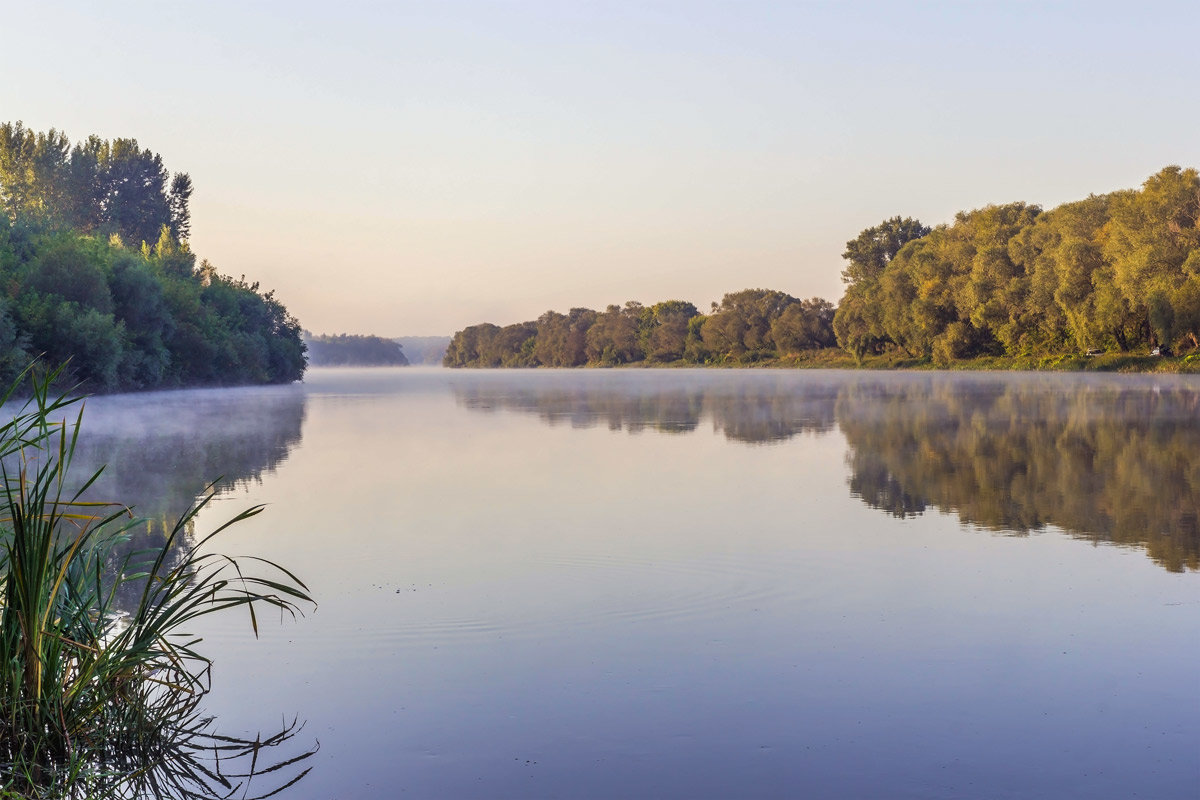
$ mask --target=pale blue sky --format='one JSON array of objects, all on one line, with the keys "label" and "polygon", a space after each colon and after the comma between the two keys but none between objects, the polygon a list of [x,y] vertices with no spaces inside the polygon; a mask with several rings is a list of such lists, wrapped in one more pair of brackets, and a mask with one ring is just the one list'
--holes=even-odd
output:
[{"label": "pale blue sky", "polygon": [[306,327],[319,332],[449,333],[475,322],[531,320],[547,309],[678,298],[706,307],[727,291],[759,286],[838,299],[843,244],[864,228],[897,214],[941,224],[960,210],[1019,199],[1051,206],[1089,194],[1133,187],[1166,164],[1200,166],[1200,3],[878,2],[392,2],[388,3],[108,2],[9,3],[0,1],[0,119],[65,130],[72,138],[132,136],[194,179],[192,247],[222,270],[271,287]]}]

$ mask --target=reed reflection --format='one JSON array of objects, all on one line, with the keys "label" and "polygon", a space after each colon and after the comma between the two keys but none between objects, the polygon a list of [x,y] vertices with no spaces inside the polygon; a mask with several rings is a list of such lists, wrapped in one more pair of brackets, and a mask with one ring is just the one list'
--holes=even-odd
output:
[{"label": "reed reflection", "polygon": [[[269,797],[286,797],[313,769],[310,759],[319,752],[319,745],[303,745],[298,738],[304,726],[294,720],[268,735],[259,735],[252,739],[217,734],[213,717],[195,717],[182,728],[157,731],[135,743],[113,742],[105,753],[95,754],[85,770],[75,769],[64,780],[70,787],[68,796],[84,798],[101,797],[113,800],[240,800],[264,800]],[[45,785],[55,777],[44,774],[37,779],[10,778],[9,784],[31,797],[47,796]]]},{"label": "reed reflection", "polygon": [[[211,483],[218,494],[255,481],[277,467],[300,441],[305,414],[305,395],[300,387],[273,387],[263,389],[190,391],[96,398],[87,402],[69,473],[81,484],[103,466],[98,479],[87,488],[86,499],[128,504],[138,520],[104,562],[106,579],[116,584],[111,606],[113,618],[127,617],[139,607],[146,581],[127,577],[131,570],[169,576],[178,566],[188,582],[196,580],[189,551],[197,545],[189,512]],[[224,734],[215,718],[205,712],[208,670],[203,668],[200,684],[179,691],[183,705],[150,726],[137,727],[128,735],[108,738],[57,769],[35,775],[6,775],[0,756],[0,786],[21,788],[28,796],[41,796],[58,785],[71,786],[71,796],[127,798],[261,798],[277,796],[296,785],[310,772],[309,760],[319,748],[299,735],[304,727],[298,720],[248,738]],[[154,558],[170,540],[170,549],[156,571],[150,568]],[[184,515],[183,536],[169,536]],[[157,692],[178,689],[167,680]]]},{"label": "reed reflection", "polygon": [[823,435],[837,427],[848,441],[849,492],[871,507],[897,517],[917,516],[930,507],[956,513],[963,523],[996,532],[1022,535],[1054,526],[1082,539],[1144,548],[1155,561],[1170,571],[1200,570],[1200,387],[1190,381],[1071,376],[903,374],[882,376],[815,372],[798,378],[740,380],[722,376],[709,380],[623,380],[611,385],[591,385],[582,381],[460,383],[454,389],[459,405],[478,411],[509,410],[536,415],[551,425],[606,426],[612,430],[684,433],[697,430],[706,417],[727,440],[749,444],[782,442],[803,433]]}]

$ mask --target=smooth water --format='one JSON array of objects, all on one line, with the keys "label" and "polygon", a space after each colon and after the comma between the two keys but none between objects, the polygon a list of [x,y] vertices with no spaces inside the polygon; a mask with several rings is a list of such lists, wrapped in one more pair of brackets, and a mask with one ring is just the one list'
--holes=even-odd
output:
[{"label": "smooth water", "polygon": [[197,536],[255,502],[268,510],[224,534],[217,550],[276,558],[305,579],[321,606],[302,620],[266,623],[256,642],[243,615],[200,630],[216,663],[210,707],[226,731],[252,734],[296,717],[307,722],[295,745],[320,744],[313,771],[281,796],[290,798],[793,797],[882,798],[1196,798],[1200,787],[1200,381],[1185,378],[670,370],[474,372],[412,369],[311,371],[303,386],[180,392],[92,399],[85,415],[83,457],[113,464],[99,487],[160,521],[178,514],[207,481],[224,475],[224,494],[198,521]]}]

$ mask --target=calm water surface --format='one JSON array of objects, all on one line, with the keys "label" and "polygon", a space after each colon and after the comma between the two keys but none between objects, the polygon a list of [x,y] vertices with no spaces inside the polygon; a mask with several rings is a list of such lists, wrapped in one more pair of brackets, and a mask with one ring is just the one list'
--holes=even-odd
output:
[{"label": "calm water surface", "polygon": [[312,773],[281,796],[292,798],[612,798],[616,797],[1197,798],[1200,788],[1200,381],[1178,378],[678,370],[480,372],[409,370],[312,370],[303,386],[106,397],[88,401],[84,456],[113,463],[102,487],[157,520],[177,515],[206,481],[224,475],[222,496],[198,521],[198,535],[253,503],[269,503],[267,512],[228,532],[219,550],[276,558],[305,578],[321,606],[301,621],[266,625],[258,642],[240,616],[200,630],[216,662],[211,709],[226,731],[252,734],[296,717],[306,721],[298,745],[321,744]]}]

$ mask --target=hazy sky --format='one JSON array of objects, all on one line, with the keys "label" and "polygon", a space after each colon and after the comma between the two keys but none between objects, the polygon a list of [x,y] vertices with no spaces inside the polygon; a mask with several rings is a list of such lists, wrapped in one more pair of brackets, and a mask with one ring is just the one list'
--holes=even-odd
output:
[{"label": "hazy sky", "polygon": [[726,292],[755,286],[838,299],[843,244],[864,228],[897,214],[937,225],[958,211],[1017,199],[1052,206],[1087,195],[1136,186],[1164,165],[1200,166],[1200,5],[1194,2],[584,2],[575,0],[423,2],[0,2],[0,117],[72,136],[133,137],[194,179],[192,248],[223,272],[262,282],[316,333],[447,334],[475,322],[511,323],[569,307],[678,298],[706,307]]}]

